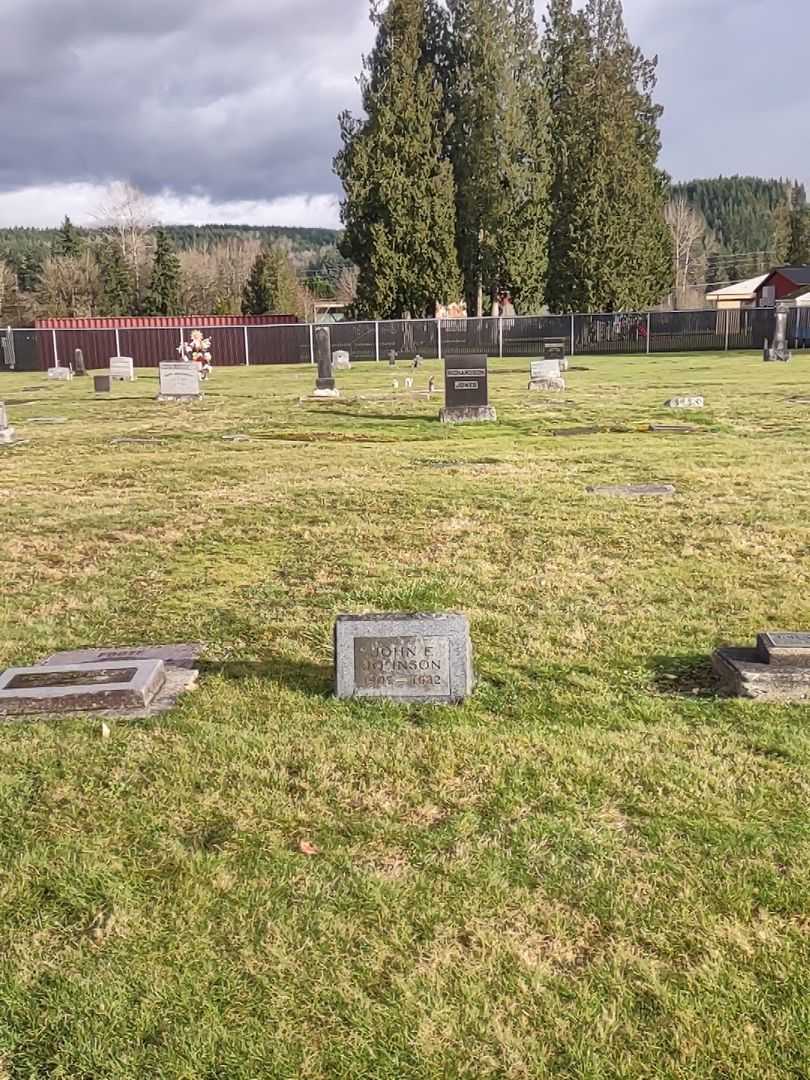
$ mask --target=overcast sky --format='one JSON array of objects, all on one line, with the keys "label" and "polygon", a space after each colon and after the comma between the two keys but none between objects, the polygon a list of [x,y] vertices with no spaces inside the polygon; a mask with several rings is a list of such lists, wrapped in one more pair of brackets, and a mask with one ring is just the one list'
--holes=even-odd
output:
[{"label": "overcast sky", "polygon": [[[0,58],[0,224],[57,224],[67,212],[79,223],[88,222],[107,182],[126,178],[157,197],[160,217],[171,222],[231,221],[291,225],[338,225],[338,187],[330,166],[338,143],[336,115],[343,108],[357,109],[360,56],[373,42],[364,0],[0,0],[4,44]],[[634,41],[661,58],[658,98],[665,107],[663,165],[678,179],[737,172],[810,178],[810,141],[806,136],[810,95],[805,56],[810,35],[810,0],[625,0],[626,20]]]}]

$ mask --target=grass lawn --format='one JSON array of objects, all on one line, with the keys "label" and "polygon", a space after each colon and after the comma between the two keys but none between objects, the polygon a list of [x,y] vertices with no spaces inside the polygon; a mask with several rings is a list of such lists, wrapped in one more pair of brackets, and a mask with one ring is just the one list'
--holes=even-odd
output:
[{"label": "grass lawn", "polygon": [[[810,629],[810,403],[810,357],[770,366],[753,354],[574,359],[565,394],[527,394],[528,361],[493,361],[490,392],[500,423],[449,429],[436,422],[440,402],[392,394],[390,368],[366,364],[340,376],[340,402],[298,402],[315,383],[310,367],[218,370],[201,404],[158,404],[156,372],[95,399],[90,378],[48,386],[43,374],[0,376],[0,394],[25,445],[0,449],[0,665],[29,663],[62,648],[190,641],[205,642],[202,682],[173,712],[153,721],[115,723],[107,741],[91,715],[0,727],[0,1076],[5,1080],[174,1080],[538,1078],[807,1078],[810,1070],[810,708],[718,699],[707,661],[717,643],[752,643],[758,629]],[[462,609],[471,618],[479,686],[460,708],[334,701],[331,696],[331,628],[339,612]],[[629,501],[586,495],[589,483],[674,482],[674,499]],[[662,407],[668,396],[705,393],[707,409],[684,418]],[[631,430],[556,439],[551,430],[596,424]],[[648,434],[641,427],[689,420],[700,435]],[[420,387],[440,371],[433,362],[415,374]],[[28,423],[30,417],[65,417],[63,424]]]}]

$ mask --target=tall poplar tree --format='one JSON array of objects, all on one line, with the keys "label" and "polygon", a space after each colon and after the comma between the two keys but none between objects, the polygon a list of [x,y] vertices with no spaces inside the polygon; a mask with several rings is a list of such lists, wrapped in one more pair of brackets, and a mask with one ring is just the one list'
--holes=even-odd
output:
[{"label": "tall poplar tree", "polygon": [[437,304],[457,298],[461,285],[455,246],[455,194],[452,168],[444,153],[447,126],[441,73],[437,68],[434,36],[442,26],[442,12],[434,0],[391,0],[384,9],[372,0],[371,18],[378,31],[373,51],[364,62],[361,86],[365,119],[344,112],[340,117],[342,147],[333,165],[346,193],[340,212],[345,229],[339,248],[359,269],[355,307],[357,315],[374,318],[433,315]]},{"label": "tall poplar tree", "polygon": [[506,289],[524,310],[537,311],[543,303],[547,265],[549,218],[549,184],[548,111],[545,87],[542,78],[537,32],[531,0],[448,0],[452,34],[448,99],[454,119],[449,142],[457,188],[457,236],[469,311],[482,315],[488,311],[485,295]]},{"label": "tall poplar tree", "polygon": [[173,245],[164,229],[159,229],[156,234],[156,244],[151,279],[144,301],[145,315],[175,315],[180,313],[180,282],[181,270],[179,260]]},{"label": "tall poplar tree", "polygon": [[654,305],[671,289],[673,280],[672,242],[663,214],[666,198],[666,181],[656,165],[660,149],[659,121],[662,111],[653,101],[657,60],[648,60],[628,39],[620,0],[589,0],[581,14],[573,11],[572,0],[550,0],[543,46],[546,76],[551,103],[555,169],[552,190],[552,219],[548,301],[554,311],[630,310]]}]

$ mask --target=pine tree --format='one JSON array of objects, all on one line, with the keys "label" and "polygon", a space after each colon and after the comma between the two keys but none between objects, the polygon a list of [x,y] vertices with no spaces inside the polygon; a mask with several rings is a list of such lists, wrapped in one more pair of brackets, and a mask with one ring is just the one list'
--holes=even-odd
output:
[{"label": "pine tree", "polygon": [[455,247],[455,196],[452,168],[443,151],[447,126],[441,72],[438,67],[436,34],[442,31],[441,11],[433,0],[391,0],[383,12],[372,2],[371,18],[378,30],[373,53],[365,60],[361,84],[365,119],[358,119],[345,112],[340,118],[342,145],[333,165],[346,194],[340,211],[345,229],[340,245],[341,254],[359,268],[355,307],[357,315],[374,318],[433,315],[437,302],[445,303],[459,295],[460,278]]},{"label": "pine tree", "polygon": [[653,102],[656,61],[648,61],[627,37],[620,0],[589,0],[581,14],[574,12],[571,0],[552,0],[546,22],[544,50],[552,114],[556,163],[552,197],[553,211],[548,301],[555,311],[634,310],[658,303],[673,285],[672,241],[663,214],[667,194],[665,178],[656,166],[660,148],[659,121],[662,110]]},{"label": "pine tree", "polygon": [[80,255],[82,250],[82,243],[80,234],[67,215],[64,220],[54,243],[53,252],[56,256],[76,257]]},{"label": "pine tree", "polygon": [[133,285],[130,274],[119,245],[114,237],[105,237],[97,250],[97,257],[102,283],[102,297],[100,303],[100,314],[111,316],[120,316],[132,313],[133,301]]},{"label": "pine tree", "polygon": [[773,246],[777,263],[795,266],[806,265],[810,260],[810,212],[807,207],[805,190],[797,181],[790,185],[785,185],[785,195],[784,200],[774,213]]},{"label": "pine tree", "polygon": [[548,107],[541,72],[537,32],[531,0],[450,0],[452,59],[449,99],[454,118],[450,141],[457,191],[457,235],[469,311],[485,313],[484,293],[510,292],[524,310],[537,311],[543,304],[547,266],[549,215]]},{"label": "pine tree", "polygon": [[144,301],[144,313],[150,315],[175,315],[180,313],[180,263],[172,242],[162,228],[156,232],[156,243],[151,280]]},{"label": "pine tree", "polygon": [[302,306],[297,279],[286,251],[281,247],[277,245],[262,250],[256,257],[244,290],[242,306],[242,313],[255,315],[270,314],[299,314]]}]

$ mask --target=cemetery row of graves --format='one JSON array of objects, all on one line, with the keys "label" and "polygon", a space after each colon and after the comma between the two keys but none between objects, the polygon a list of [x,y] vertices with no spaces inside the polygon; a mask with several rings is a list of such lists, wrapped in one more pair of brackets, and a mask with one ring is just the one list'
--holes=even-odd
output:
[{"label": "cemetery row of graves", "polygon": [[576,358],[550,339],[539,356],[497,359],[480,353],[358,366],[317,332],[314,365],[220,370],[204,354],[141,370],[117,356],[106,371],[0,375],[0,483],[4,496],[0,774],[0,948],[7,960],[0,983],[0,1062],[12,1076],[316,1076],[713,1076],[717,1060],[736,1077],[800,1075],[807,1065],[806,1024],[810,667],[806,435],[810,397],[806,361],[775,344],[764,354]]}]

